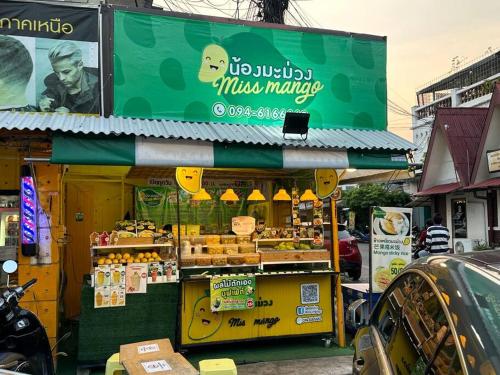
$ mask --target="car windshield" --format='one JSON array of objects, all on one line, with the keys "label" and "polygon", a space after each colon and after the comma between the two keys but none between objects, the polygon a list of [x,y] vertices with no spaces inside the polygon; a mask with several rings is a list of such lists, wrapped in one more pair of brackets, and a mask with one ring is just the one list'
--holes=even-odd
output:
[{"label": "car windshield", "polygon": [[[500,353],[500,282],[497,278],[491,277],[487,274],[479,273],[472,269],[466,265],[463,271],[464,281],[470,288],[469,293],[473,303],[468,306],[470,316],[476,316],[481,319],[483,325],[487,330],[491,339],[496,347],[497,353]],[[480,338],[481,330],[473,325],[472,328]]]}]

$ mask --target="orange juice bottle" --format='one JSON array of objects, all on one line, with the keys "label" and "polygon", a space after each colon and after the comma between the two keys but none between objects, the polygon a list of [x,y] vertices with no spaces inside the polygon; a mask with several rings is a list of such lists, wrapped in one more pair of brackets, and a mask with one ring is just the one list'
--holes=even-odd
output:
[{"label": "orange juice bottle", "polygon": [[114,270],[113,273],[113,283],[116,284],[120,284],[121,276],[121,274],[119,270]]},{"label": "orange juice bottle", "polygon": [[103,297],[101,293],[99,292],[98,291],[95,298],[96,302],[96,306],[101,306],[103,301]]},{"label": "orange juice bottle", "polygon": [[118,296],[116,292],[117,291],[113,291],[112,295],[111,296],[111,305],[115,305],[117,304]]},{"label": "orange juice bottle", "polygon": [[99,271],[97,275],[97,278],[96,283],[98,286],[102,286],[104,282],[105,278],[105,273],[103,271]]}]

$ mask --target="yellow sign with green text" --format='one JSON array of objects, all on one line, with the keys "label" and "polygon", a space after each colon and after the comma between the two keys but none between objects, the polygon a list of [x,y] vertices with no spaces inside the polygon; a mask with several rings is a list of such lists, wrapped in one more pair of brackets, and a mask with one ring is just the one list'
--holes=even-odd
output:
[{"label": "yellow sign with green text", "polygon": [[209,280],[190,281],[183,284],[182,329],[182,345],[193,345],[211,342],[219,342],[241,340],[257,338],[332,332],[331,286],[330,275],[303,275],[297,276],[274,277],[270,276],[257,276],[255,295],[255,305],[253,309],[246,310],[224,311],[211,312]]}]

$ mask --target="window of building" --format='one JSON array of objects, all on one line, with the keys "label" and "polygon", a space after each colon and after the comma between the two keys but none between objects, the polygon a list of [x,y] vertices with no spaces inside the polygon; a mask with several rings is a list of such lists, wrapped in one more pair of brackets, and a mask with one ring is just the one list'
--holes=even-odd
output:
[{"label": "window of building", "polygon": [[466,200],[462,198],[463,199],[455,199],[451,201],[452,215],[452,228],[453,238],[467,238],[467,231],[466,208]]}]

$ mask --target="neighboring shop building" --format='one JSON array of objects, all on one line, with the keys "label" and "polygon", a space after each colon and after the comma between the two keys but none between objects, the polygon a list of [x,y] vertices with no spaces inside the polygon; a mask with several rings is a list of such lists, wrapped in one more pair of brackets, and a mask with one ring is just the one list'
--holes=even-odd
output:
[{"label": "neighboring shop building", "polygon": [[499,113],[500,95],[500,85],[496,84],[489,108],[441,108],[437,110],[418,193],[414,195],[419,206],[430,207],[432,213],[441,212],[452,235],[451,244],[457,252],[471,250],[481,244],[498,245],[499,189],[498,150],[500,146],[500,117]]}]

